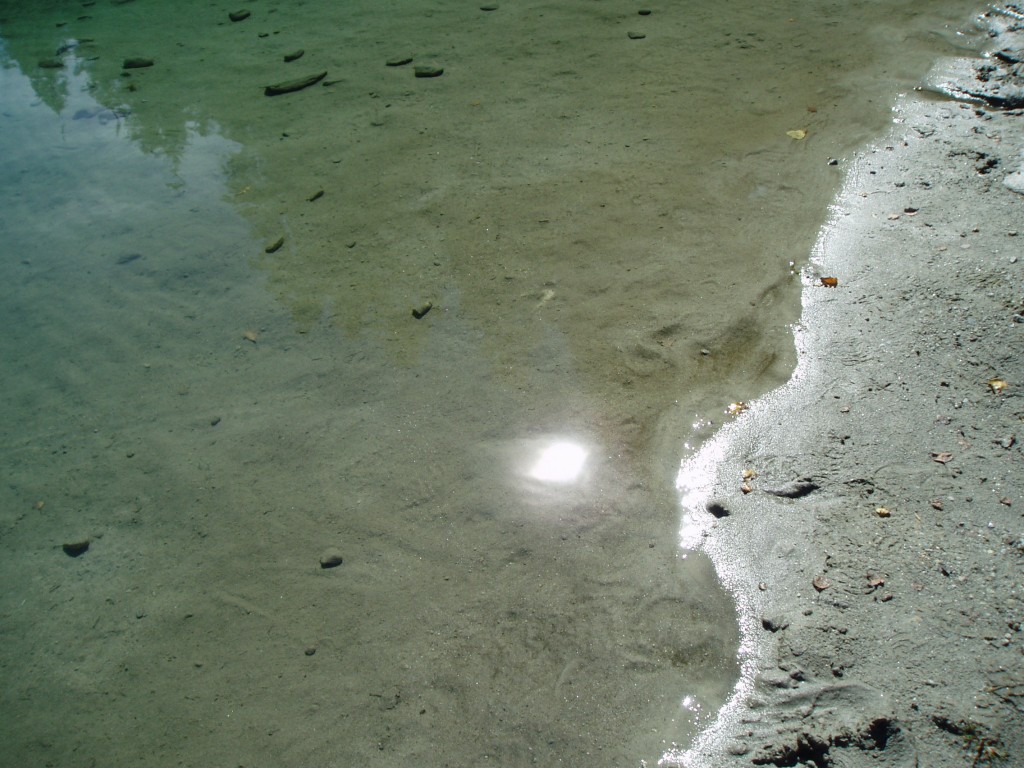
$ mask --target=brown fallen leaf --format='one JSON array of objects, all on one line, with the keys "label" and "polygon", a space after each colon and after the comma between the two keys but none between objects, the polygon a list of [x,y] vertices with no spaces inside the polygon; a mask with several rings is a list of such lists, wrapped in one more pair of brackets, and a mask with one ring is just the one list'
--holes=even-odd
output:
[{"label": "brown fallen leaf", "polygon": [[749,483],[745,482],[741,484],[740,489],[743,494],[748,494],[753,491],[752,485],[751,487]]},{"label": "brown fallen leaf", "polygon": [[813,587],[819,592],[821,592],[831,587],[833,582],[823,575],[819,575],[812,580]]},{"label": "brown fallen leaf", "polygon": [[868,586],[874,589],[884,585],[885,581],[884,577],[874,574],[868,573],[867,578]]},{"label": "brown fallen leaf", "polygon": [[834,277],[821,277],[820,280],[821,284],[825,287],[834,288],[838,286],[838,278]]},{"label": "brown fallen leaf", "polygon": [[875,509],[876,516],[883,518],[887,518],[891,516],[891,510],[884,506],[880,506]]},{"label": "brown fallen leaf", "polygon": [[252,330],[246,330],[243,334],[243,338],[253,343],[256,343],[259,335],[258,331]]},{"label": "brown fallen leaf", "polygon": [[930,501],[930,504],[934,509],[942,511],[943,507],[943,502],[938,499]]},{"label": "brown fallen leaf", "polygon": [[1013,500],[1008,497],[1004,497],[1000,499],[1000,503],[1006,506],[1010,506],[1012,505],[1012,501]]},{"label": "brown fallen leaf", "polygon": [[1008,382],[1004,380],[996,378],[992,378],[987,383],[989,387],[994,394],[999,394],[1009,386]]},{"label": "brown fallen leaf", "polygon": [[786,131],[786,135],[795,140],[803,140],[807,135],[807,131],[802,129],[798,129],[794,130]]},{"label": "brown fallen leaf", "polygon": [[953,459],[953,453],[946,451],[948,452],[933,452],[930,454],[933,461],[943,464],[947,463]]}]

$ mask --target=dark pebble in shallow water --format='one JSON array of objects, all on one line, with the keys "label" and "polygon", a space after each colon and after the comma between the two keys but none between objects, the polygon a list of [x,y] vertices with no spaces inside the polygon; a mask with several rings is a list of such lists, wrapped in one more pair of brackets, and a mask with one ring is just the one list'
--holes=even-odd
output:
[{"label": "dark pebble in shallow water", "polygon": [[229,19],[233,22],[237,22],[242,21],[248,18],[251,14],[249,10],[238,10],[240,11],[230,12],[229,15]]},{"label": "dark pebble in shallow water", "polygon": [[57,58],[46,58],[48,59],[43,59],[38,62],[38,66],[41,68],[52,69],[62,69],[64,65],[62,60]]},{"label": "dark pebble in shallow water", "polygon": [[123,69],[128,69],[145,68],[153,66],[156,62],[152,59],[140,57],[133,58],[128,58],[123,61]]},{"label": "dark pebble in shallow water", "polygon": [[396,67],[405,65],[412,62],[413,58],[410,56],[400,56],[396,57],[393,57],[387,60],[386,65],[390,67]]},{"label": "dark pebble in shallow water", "polygon": [[646,34],[641,32],[629,31],[626,35],[631,39],[637,40],[640,39],[644,39],[646,36]]},{"label": "dark pebble in shallow water", "polygon": [[414,68],[414,73],[416,78],[431,78],[441,76],[445,70],[442,67],[430,65],[419,65]]},{"label": "dark pebble in shallow water", "polygon": [[331,548],[321,554],[319,561],[321,569],[328,569],[337,567],[341,565],[343,561],[343,557],[339,550]]},{"label": "dark pebble in shallow water", "polygon": [[77,540],[65,543],[62,546],[63,551],[70,557],[77,557],[85,553],[90,548],[90,540],[87,538]]},{"label": "dark pebble in shallow water", "polygon": [[301,49],[289,54],[284,56],[284,62],[289,63],[297,60],[301,58],[304,54],[304,50]]},{"label": "dark pebble in shallow water", "polygon": [[325,71],[309,76],[267,86],[264,91],[267,96],[272,96],[295,92],[304,89],[321,81],[326,77],[328,72]]}]

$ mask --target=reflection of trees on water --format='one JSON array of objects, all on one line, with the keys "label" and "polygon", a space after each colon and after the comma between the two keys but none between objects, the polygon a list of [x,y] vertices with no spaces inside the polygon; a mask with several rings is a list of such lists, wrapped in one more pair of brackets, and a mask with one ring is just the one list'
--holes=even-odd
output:
[{"label": "reflection of trees on water", "polygon": [[[65,18],[66,9],[52,4],[0,4],[0,65],[21,70],[41,102],[68,120],[96,120],[102,124],[111,124],[148,154],[167,156],[176,168],[191,135],[214,133],[212,118],[193,90],[183,86],[180,78],[167,76],[169,58],[161,57],[161,69],[122,69],[124,60],[138,54],[139,50],[153,51],[146,39],[154,34],[158,24],[135,25],[138,10],[129,11],[131,1],[105,7],[90,6],[95,16],[83,15],[76,19]],[[99,25],[100,15],[124,14],[123,22],[111,17]],[[167,49],[166,37],[159,47]]]}]

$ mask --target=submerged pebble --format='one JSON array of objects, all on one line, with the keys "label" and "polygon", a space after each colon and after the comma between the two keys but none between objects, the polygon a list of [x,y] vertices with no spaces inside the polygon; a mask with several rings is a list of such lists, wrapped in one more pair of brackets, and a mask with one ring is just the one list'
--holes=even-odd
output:
[{"label": "submerged pebble", "polygon": [[296,79],[282,82],[267,86],[264,91],[266,96],[274,96],[299,91],[323,80],[326,76],[328,72],[324,71],[319,73]]},{"label": "submerged pebble", "polygon": [[62,549],[64,553],[71,557],[78,557],[86,552],[90,546],[90,539],[86,538],[82,538],[67,542],[62,545]]},{"label": "submerged pebble", "polygon": [[343,562],[343,557],[341,553],[338,549],[333,548],[323,551],[319,559],[319,564],[322,569],[328,569],[340,566]]}]

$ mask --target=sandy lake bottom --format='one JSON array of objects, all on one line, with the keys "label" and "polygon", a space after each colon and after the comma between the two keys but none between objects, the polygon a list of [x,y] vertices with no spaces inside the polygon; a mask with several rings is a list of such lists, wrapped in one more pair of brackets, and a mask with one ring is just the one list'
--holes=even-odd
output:
[{"label": "sandy lake bottom", "polygon": [[[395,3],[218,4],[102,1],[0,5],[0,197],[4,477],[0,509],[3,743],[18,764],[299,765],[628,765],[654,761],[711,721],[738,681],[740,639],[733,601],[702,552],[681,550],[677,468],[727,418],[726,409],[787,381],[795,360],[790,327],[800,313],[800,277],[850,155],[888,126],[896,94],[914,88],[935,57],[971,51],[970,3],[862,3],[757,5],[661,8],[609,2],[478,5]],[[304,89],[268,97],[264,87],[327,72]],[[415,76],[424,64],[444,69],[439,77]]]}]

